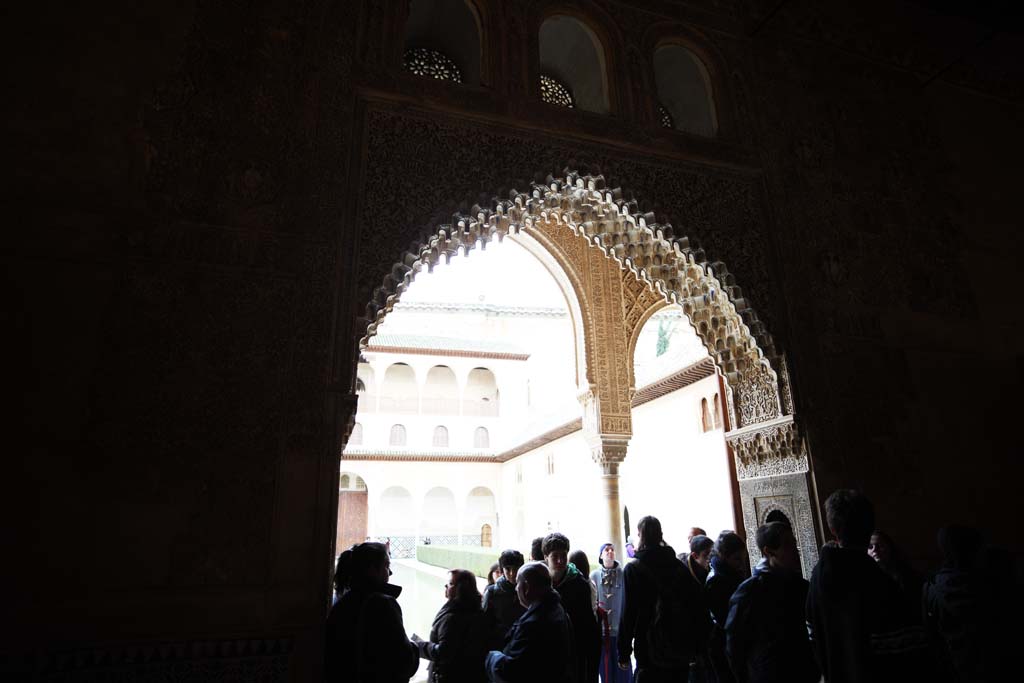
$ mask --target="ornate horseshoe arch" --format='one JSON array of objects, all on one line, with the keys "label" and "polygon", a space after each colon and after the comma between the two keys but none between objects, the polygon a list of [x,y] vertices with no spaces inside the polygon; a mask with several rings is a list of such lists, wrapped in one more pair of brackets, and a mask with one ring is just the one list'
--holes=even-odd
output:
[{"label": "ornate horseshoe arch", "polygon": [[630,402],[635,391],[632,354],[640,328],[655,311],[669,304],[680,305],[726,382],[725,402],[730,428],[725,437],[735,463],[748,542],[754,559],[753,532],[766,505],[790,510],[807,572],[817,558],[817,542],[808,483],[809,465],[805,444],[794,420],[786,359],[775,351],[774,342],[722,262],[708,263],[702,249],[692,247],[689,238],[676,235],[670,223],[656,223],[654,213],[643,213],[620,187],[607,187],[604,177],[567,171],[560,177],[548,176],[545,183],[534,183],[525,191],[514,190],[468,212],[454,215],[450,224],[438,225],[429,238],[414,246],[392,268],[368,305],[363,348],[418,273],[461,251],[467,252],[491,240],[524,235],[544,248],[561,268],[580,305],[575,314],[578,370],[584,427],[595,461],[602,466],[609,508],[608,537],[619,540],[618,465],[626,456],[632,430]]}]

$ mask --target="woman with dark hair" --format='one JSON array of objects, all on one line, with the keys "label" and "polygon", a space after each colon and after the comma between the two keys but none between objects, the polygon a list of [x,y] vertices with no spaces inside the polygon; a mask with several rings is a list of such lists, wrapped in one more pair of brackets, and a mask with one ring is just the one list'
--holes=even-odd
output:
[{"label": "woman with dark hair", "polygon": [[495,584],[498,579],[502,576],[502,571],[499,562],[495,562],[488,570],[487,579],[487,586],[491,586]]},{"label": "woman with dark hair", "polygon": [[467,570],[454,569],[449,572],[445,590],[447,601],[436,615],[431,629],[429,641],[416,641],[419,656],[430,661],[428,680],[432,683],[481,683],[486,680],[484,660],[489,648],[492,630],[481,606],[481,596],[477,589],[475,576]]},{"label": "woman with dark hair", "polygon": [[327,618],[325,657],[326,680],[359,683],[407,682],[418,668],[418,649],[406,638],[401,609],[396,599],[402,589],[387,582],[391,573],[389,553],[383,544],[368,542],[354,546],[340,556],[335,577],[335,588],[343,591]]},{"label": "woman with dark hair", "polygon": [[578,549],[571,552],[568,558],[570,563],[573,564],[583,577],[590,583],[592,601],[592,608],[596,614],[598,599],[596,587],[591,579],[589,560],[584,551]]}]

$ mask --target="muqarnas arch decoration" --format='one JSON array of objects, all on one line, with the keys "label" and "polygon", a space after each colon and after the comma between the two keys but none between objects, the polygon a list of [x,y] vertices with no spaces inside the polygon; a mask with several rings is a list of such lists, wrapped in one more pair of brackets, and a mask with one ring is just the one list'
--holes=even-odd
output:
[{"label": "muqarnas arch decoration", "polygon": [[[710,262],[702,248],[685,236],[676,234],[671,224],[657,221],[654,213],[641,211],[630,194],[598,174],[584,175],[570,169],[520,190],[512,189],[453,216],[450,224],[437,225],[395,263],[367,306],[363,347],[418,273],[450,257],[507,236],[541,245],[565,272],[582,310],[579,384],[585,430],[592,441],[592,450],[606,477],[617,478],[617,464],[625,457],[631,430],[630,401],[635,390],[631,353],[642,324],[658,310],[673,303],[682,309],[725,380],[726,439],[735,462],[748,543],[752,551],[759,501],[784,497],[791,501],[795,528],[806,570],[817,560],[817,537],[809,485],[809,462],[805,440],[795,422],[786,360],[724,263]],[[617,533],[615,518],[609,531]],[[613,359],[630,358],[625,365]]]}]

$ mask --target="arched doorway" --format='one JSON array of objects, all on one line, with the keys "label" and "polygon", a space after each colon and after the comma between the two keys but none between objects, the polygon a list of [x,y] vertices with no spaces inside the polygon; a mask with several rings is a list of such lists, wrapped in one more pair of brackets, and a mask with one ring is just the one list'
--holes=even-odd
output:
[{"label": "arched doorway", "polygon": [[582,425],[594,459],[601,469],[607,515],[601,526],[608,539],[622,545],[619,465],[626,459],[633,430],[631,404],[636,387],[632,353],[644,321],[668,303],[679,306],[713,360],[720,384],[723,427],[743,511],[735,520],[736,529],[749,528],[748,545],[752,546],[758,506],[766,499],[789,496],[795,509],[794,526],[807,570],[817,556],[817,536],[812,512],[809,459],[794,417],[785,360],[723,263],[707,261],[704,252],[673,232],[672,225],[656,223],[654,214],[642,212],[616,188],[607,188],[603,176],[568,172],[531,185],[526,191],[514,191],[454,216],[451,224],[444,224],[395,263],[367,306],[365,345],[417,273],[451,254],[469,252],[492,238],[522,239],[524,245],[539,245],[557,265],[570,286],[581,312],[577,334],[580,348],[577,358]]},{"label": "arched doorway", "polygon": [[362,477],[352,472],[342,471],[339,480],[339,490],[338,521],[336,537],[336,548],[339,553],[357,543],[362,543],[368,536],[368,489]]}]

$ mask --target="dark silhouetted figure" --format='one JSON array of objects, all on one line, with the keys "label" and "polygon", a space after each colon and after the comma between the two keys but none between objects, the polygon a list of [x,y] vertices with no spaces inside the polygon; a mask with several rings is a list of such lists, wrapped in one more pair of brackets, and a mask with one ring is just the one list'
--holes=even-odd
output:
[{"label": "dark silhouetted figure", "polygon": [[[1010,623],[1001,624],[1000,613],[1005,613],[1012,624],[1020,618],[1013,605],[1020,600],[1012,593],[998,590],[1000,581],[982,571],[981,559],[982,537],[975,529],[950,525],[939,532],[938,543],[944,559],[942,568],[925,584],[923,592],[926,626],[953,672],[953,680],[972,683],[994,681],[1005,675],[1008,656],[1014,646]],[[1012,564],[1001,568],[1005,572],[1013,572]]]},{"label": "dark silhouetted figure", "polygon": [[673,549],[664,543],[660,521],[649,515],[638,522],[640,539],[635,561],[624,567],[624,603],[618,633],[618,661],[621,668],[628,668],[631,652],[636,654],[638,683],[685,683],[689,677],[690,666],[706,645],[710,622],[706,602],[700,585],[677,558]]},{"label": "dark silhouetted figure", "polygon": [[705,595],[711,614],[713,624],[708,647],[708,657],[718,683],[731,683],[734,679],[725,653],[725,625],[729,610],[729,601],[736,589],[747,576],[748,558],[745,543],[739,535],[731,531],[725,531],[720,534],[715,544],[710,563],[711,568],[705,583]]},{"label": "dark silhouetted figure", "polygon": [[544,560],[544,556],[542,550],[542,545],[545,537],[537,537],[531,542],[530,561],[543,562]]},{"label": "dark silhouetted figure", "polygon": [[690,542],[690,552],[686,555],[685,564],[691,574],[702,587],[707,579],[710,567],[710,562],[714,547],[714,541],[705,535],[699,535],[693,537]]},{"label": "dark silhouetted figure", "polygon": [[518,572],[525,562],[523,556],[518,550],[505,550],[500,554],[499,563],[502,574],[495,583],[485,589],[482,600],[483,611],[487,614],[493,624],[494,634],[492,648],[499,649],[504,645],[506,636],[514,623],[525,613],[526,609],[520,602],[516,592],[516,581]]},{"label": "dark silhouetted figure", "polygon": [[875,521],[873,505],[858,491],[843,489],[835,492],[825,501],[827,523],[837,543],[824,546],[811,578],[807,603],[807,622],[817,660],[828,683],[924,680],[928,677],[927,641],[917,619],[908,614],[896,583],[880,569],[866,552]]},{"label": "dark silhouetted figure", "polygon": [[470,571],[455,569],[449,572],[445,590],[447,601],[436,615],[432,625],[429,642],[420,641],[416,643],[421,657],[430,661],[428,679],[432,683],[481,683],[486,680],[484,660],[490,647],[491,635],[491,624],[481,608],[481,598],[476,586],[476,578]]},{"label": "dark silhouetted figure", "polygon": [[406,683],[418,669],[419,652],[416,645],[407,639],[401,609],[396,600],[402,589],[389,583],[390,561],[386,545],[369,542],[354,546],[347,564],[348,576],[335,576],[335,586],[348,586],[329,614],[326,626],[325,667],[327,681],[351,683]]},{"label": "dark silhouetted figure", "polygon": [[528,563],[519,570],[516,582],[516,592],[526,611],[515,623],[510,631],[508,641],[502,651],[491,651],[486,658],[486,669],[489,680],[498,683],[564,683],[575,679],[571,626],[558,595],[552,588],[550,573],[543,563]]},{"label": "dark silhouetted figure", "polygon": [[588,575],[584,575],[573,565],[567,561],[570,548],[569,539],[561,533],[554,532],[543,539],[542,552],[551,575],[553,588],[558,592],[572,628],[575,660],[576,681],[583,683],[595,683],[598,678],[598,664],[600,656],[600,634],[594,608],[594,596]]},{"label": "dark silhouetted figure", "polygon": [[756,534],[756,542],[763,556],[750,578],[742,582],[730,599],[728,616],[725,622],[726,648],[734,679],[740,683],[815,683],[821,679],[807,631],[804,613],[809,583],[801,577],[800,560],[794,535],[789,525],[781,522],[772,522],[759,528]]}]

